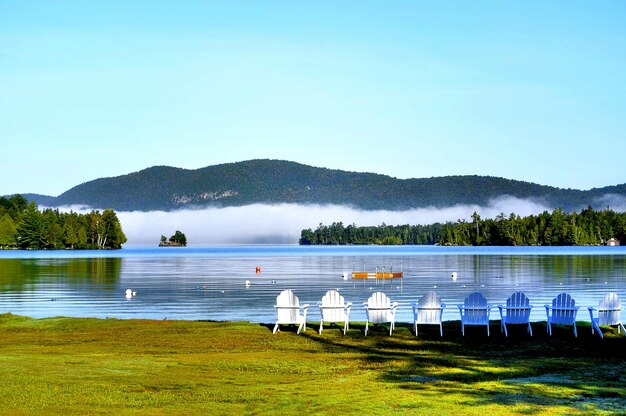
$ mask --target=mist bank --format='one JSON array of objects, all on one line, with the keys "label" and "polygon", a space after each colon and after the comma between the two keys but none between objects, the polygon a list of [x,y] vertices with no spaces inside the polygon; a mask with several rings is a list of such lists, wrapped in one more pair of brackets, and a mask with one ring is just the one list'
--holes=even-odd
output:
[{"label": "mist bank", "polygon": [[119,212],[118,214],[129,244],[157,244],[161,235],[170,235],[176,230],[180,230],[186,234],[189,244],[297,244],[302,230],[309,228],[315,228],[321,223],[328,224],[339,222],[361,226],[387,224],[419,224],[424,225],[439,222],[456,221],[460,219],[470,220],[472,213],[476,211],[484,218],[494,218],[502,212],[526,215],[541,213],[548,208],[540,203],[508,197],[503,197],[491,201],[487,206],[461,205],[442,209],[424,208],[401,211],[389,211],[385,210],[367,211],[339,205],[255,204],[241,207],[213,208],[190,210],[138,212]]},{"label": "mist bank", "polygon": [[[341,221],[344,225],[355,224],[359,226],[398,225],[404,224],[421,225],[461,220],[471,221],[471,215],[476,211],[483,219],[494,218],[503,212],[506,216],[512,213],[522,216],[534,215],[554,209],[539,201],[527,200],[506,196],[490,200],[486,206],[470,205],[457,205],[445,208],[420,208],[402,211],[380,210],[364,210],[338,205],[264,204],[255,204],[239,207],[188,209],[169,211],[121,211],[117,213],[129,244],[158,244],[162,235],[168,236],[179,230],[186,234],[188,244],[297,244],[302,230],[308,228],[315,229],[320,223],[327,224]],[[626,211],[626,198],[613,195],[604,195],[601,200],[594,201],[594,205],[619,211]],[[78,211],[92,209],[84,207],[63,207],[59,209]]]}]

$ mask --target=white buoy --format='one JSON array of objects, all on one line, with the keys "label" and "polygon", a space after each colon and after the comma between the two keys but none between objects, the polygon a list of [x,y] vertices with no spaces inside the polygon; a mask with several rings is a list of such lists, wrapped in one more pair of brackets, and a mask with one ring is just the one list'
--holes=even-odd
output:
[{"label": "white buoy", "polygon": [[451,276],[453,281],[456,281],[457,279],[457,272],[452,272]]},{"label": "white buoy", "polygon": [[347,280],[348,280],[348,274],[344,272],[342,276],[344,281]]},{"label": "white buoy", "polygon": [[125,297],[128,299],[132,298],[133,294],[133,291],[131,289],[127,289],[125,292]]},{"label": "white buoy", "polygon": [[245,284],[245,287],[250,287],[251,283],[249,280],[246,280],[244,284]]}]

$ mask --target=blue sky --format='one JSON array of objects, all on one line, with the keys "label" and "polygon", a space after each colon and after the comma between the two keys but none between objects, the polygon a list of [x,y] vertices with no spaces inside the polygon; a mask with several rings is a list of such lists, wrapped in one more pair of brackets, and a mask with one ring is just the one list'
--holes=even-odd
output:
[{"label": "blue sky", "polygon": [[402,1],[383,2],[289,1],[41,1],[1,0],[0,7],[0,162],[3,172],[0,195],[31,192],[55,196],[80,183],[101,177],[122,175],[158,164],[193,169],[215,164],[258,158],[284,159],[327,168],[375,172],[401,178],[473,174],[498,176],[566,188],[587,189],[626,182],[621,160],[626,144],[626,1],[462,1],[436,2]]}]

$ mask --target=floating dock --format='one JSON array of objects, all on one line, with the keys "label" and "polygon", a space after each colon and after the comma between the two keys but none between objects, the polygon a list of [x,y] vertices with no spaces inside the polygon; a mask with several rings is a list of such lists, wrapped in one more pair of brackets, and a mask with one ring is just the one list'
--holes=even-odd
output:
[{"label": "floating dock", "polygon": [[403,278],[403,271],[397,272],[390,272],[378,271],[374,272],[352,271],[352,279],[386,279]]}]

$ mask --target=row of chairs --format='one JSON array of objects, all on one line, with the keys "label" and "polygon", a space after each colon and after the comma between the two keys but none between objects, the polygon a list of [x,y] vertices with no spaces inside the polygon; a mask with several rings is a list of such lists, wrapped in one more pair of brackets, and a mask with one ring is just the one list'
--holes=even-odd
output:
[{"label": "row of chairs", "polygon": [[[298,325],[298,334],[305,329],[309,304],[300,306],[298,297],[289,289],[280,292],[275,306],[277,318],[273,333],[279,330],[280,325]],[[528,333],[532,336],[532,329],[530,321],[530,313],[533,306],[523,292],[515,292],[506,300],[506,306],[498,305],[501,321],[501,331],[508,337],[507,325],[526,325]],[[414,333],[418,336],[418,325],[439,325],[440,335],[443,336],[442,317],[446,305],[435,292],[429,291],[417,302],[412,302]],[[618,332],[626,331],[621,321],[621,303],[617,294],[609,293],[600,300],[598,308],[588,307],[590,314],[592,335],[596,330],[602,338],[603,336],[600,326],[618,326]],[[344,298],[337,290],[329,290],[318,304],[321,316],[319,330],[320,335],[325,323],[342,323],[344,335],[349,328],[349,316],[353,302],[345,302]],[[462,334],[465,335],[465,325],[486,326],[489,337],[490,310],[494,308],[480,292],[474,292],[464,299],[464,303],[457,305],[460,313]],[[395,318],[398,302],[392,302],[384,292],[376,292],[363,304],[367,317],[365,331],[367,336],[370,323],[390,323],[389,335],[395,328]],[[552,336],[552,324],[573,325],[574,335],[577,337],[576,318],[579,307],[568,293],[562,293],[554,298],[551,305],[545,305],[547,317],[547,331]]]}]

